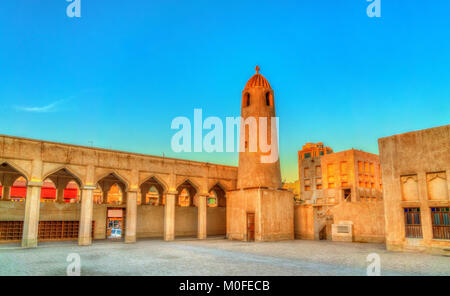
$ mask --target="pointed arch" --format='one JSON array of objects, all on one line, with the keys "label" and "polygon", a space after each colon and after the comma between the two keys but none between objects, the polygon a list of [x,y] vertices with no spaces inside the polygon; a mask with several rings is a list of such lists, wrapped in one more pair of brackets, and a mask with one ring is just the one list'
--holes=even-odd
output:
[{"label": "pointed arch", "polygon": [[25,172],[27,171],[23,169],[18,165],[16,164],[12,161],[8,160],[0,159],[0,166],[2,166],[5,164],[10,167],[23,177],[25,178],[27,182],[30,180],[30,177],[28,173]]},{"label": "pointed arch", "polygon": [[194,206],[194,200],[198,192],[200,187],[192,181],[190,179],[186,178],[184,181],[177,186],[177,193],[178,191],[177,198],[177,205],[180,205],[180,197],[185,197],[184,195],[180,195],[185,188],[188,192],[189,194],[189,206]]},{"label": "pointed arch", "polygon": [[220,182],[218,182],[213,186],[209,189],[210,194],[213,190],[217,199],[216,201],[216,205],[219,207],[225,207],[226,205],[226,191],[223,186]]},{"label": "pointed arch", "polygon": [[158,193],[157,203],[153,205],[164,205],[165,203],[165,199],[164,195],[165,195],[168,189],[167,185],[161,179],[154,175],[149,177],[143,182],[139,185],[141,196],[141,202],[140,200],[141,205],[144,204],[148,204],[147,199],[148,196],[150,202],[152,199],[150,192],[151,188],[154,186]]},{"label": "pointed arch", "polygon": [[144,180],[139,186],[140,187],[146,183],[147,183],[153,179],[157,184],[159,184],[163,191],[163,192],[160,193],[166,193],[169,187],[168,186],[165,181],[164,181],[159,177],[155,175],[152,175]]},{"label": "pointed arch", "polygon": [[209,188],[209,191],[213,190],[213,188],[217,186],[221,188],[225,193],[228,191],[226,187],[219,181],[218,181],[214,183],[214,185]]},{"label": "pointed arch", "polygon": [[176,188],[179,188],[181,185],[189,183],[187,184],[190,184],[198,193],[200,189],[200,188],[199,184],[198,184],[190,179],[189,178],[185,178],[182,182],[178,183]]},{"label": "pointed arch", "polygon": [[110,170],[110,171],[104,174],[103,174],[99,177],[97,179],[95,183],[96,184],[97,184],[109,176],[112,176],[116,178],[124,187],[123,189],[125,192],[128,191],[129,185],[129,183],[127,179],[122,176],[118,172],[114,170]]},{"label": "pointed arch", "polygon": [[65,175],[69,176],[77,183],[80,188],[80,191],[84,184],[82,181],[82,178],[76,173],[74,172],[66,166],[62,166],[58,168],[51,171],[45,175],[42,179],[43,180],[44,180],[51,177],[51,176],[60,172],[61,171],[65,172],[66,173]]}]

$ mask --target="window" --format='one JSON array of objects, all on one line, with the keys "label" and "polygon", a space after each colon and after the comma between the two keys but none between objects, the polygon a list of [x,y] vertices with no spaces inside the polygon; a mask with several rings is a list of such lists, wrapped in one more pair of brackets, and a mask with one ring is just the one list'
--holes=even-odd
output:
[{"label": "window", "polygon": [[422,231],[420,212],[420,208],[404,208],[405,228],[405,237],[412,238],[423,238]]},{"label": "window", "polygon": [[270,92],[267,92],[265,98],[266,96],[266,104],[267,106],[271,106],[271,101],[270,103],[271,96]]},{"label": "window", "polygon": [[316,166],[315,169],[315,175],[317,176],[321,176],[322,175],[321,170],[321,166]]},{"label": "window", "polygon": [[250,94],[248,93],[246,93],[244,94],[243,107],[247,107],[250,106]]},{"label": "window", "polygon": [[363,163],[362,161],[358,161],[358,170],[361,172],[364,170]]},{"label": "window", "polygon": [[304,156],[305,159],[311,158],[311,153],[305,153]]},{"label": "window", "polygon": [[327,172],[328,176],[334,176],[335,170],[334,164],[328,164],[327,167]]},{"label": "window", "polygon": [[305,185],[305,191],[310,191],[311,189],[312,188],[308,185]]},{"label": "window", "polygon": [[319,153],[320,156],[323,156],[324,155],[324,151],[322,149]]},{"label": "window", "polygon": [[450,208],[446,207],[438,207],[434,208],[431,208],[432,223],[433,233],[433,238],[436,239],[443,239],[450,240]]},{"label": "window", "polygon": [[317,190],[321,190],[322,188],[322,184],[317,184],[316,187]]},{"label": "window", "polygon": [[309,168],[305,167],[304,170],[304,176],[305,178],[309,177]]}]

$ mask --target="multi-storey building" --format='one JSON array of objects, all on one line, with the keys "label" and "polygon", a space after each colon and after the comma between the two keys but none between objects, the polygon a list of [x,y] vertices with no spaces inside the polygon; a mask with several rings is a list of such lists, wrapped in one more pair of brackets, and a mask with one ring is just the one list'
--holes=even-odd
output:
[{"label": "multi-storey building", "polygon": [[303,146],[302,150],[298,151],[299,178],[300,188],[300,199],[307,200],[313,200],[321,197],[322,181],[322,173],[320,159],[324,156],[333,153],[332,149],[328,147],[324,147],[323,143],[319,142],[320,143],[308,143]]}]

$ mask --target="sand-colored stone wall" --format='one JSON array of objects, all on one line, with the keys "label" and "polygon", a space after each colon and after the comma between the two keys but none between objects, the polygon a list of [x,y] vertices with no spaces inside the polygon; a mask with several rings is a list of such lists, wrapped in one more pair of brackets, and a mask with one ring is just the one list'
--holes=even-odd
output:
[{"label": "sand-colored stone wall", "polygon": [[[386,245],[389,250],[416,250],[447,254],[450,247],[450,240],[434,239],[432,230],[431,207],[450,207],[450,125],[438,127],[378,139],[382,171],[386,230]],[[423,238],[405,238],[404,208],[420,208]],[[439,190],[430,190],[430,174],[440,174],[439,178],[447,182],[438,181]],[[432,196],[437,192],[441,192],[440,196]]]},{"label": "sand-colored stone wall", "polygon": [[261,213],[259,218],[261,233],[260,240],[265,241],[289,240],[294,239],[294,196],[292,192],[279,190],[261,189],[259,197],[259,205]]},{"label": "sand-colored stone wall", "polygon": [[303,204],[305,205],[295,205],[294,210],[294,228],[295,238],[298,239],[315,240],[315,209],[313,205],[309,205]]},{"label": "sand-colored stone wall", "polygon": [[341,221],[353,221],[353,241],[358,242],[369,242],[380,243],[385,241],[384,205],[383,200],[376,200],[378,201],[362,202],[351,202],[353,203],[343,202],[331,208],[330,211],[334,219],[334,224],[337,224]]},{"label": "sand-colored stone wall", "polygon": [[0,201],[0,221],[22,221],[24,220],[25,208],[25,203],[21,203],[6,201]]},{"label": "sand-colored stone wall", "polygon": [[226,235],[226,207],[208,207],[207,210],[207,235]]},{"label": "sand-colored stone wall", "polygon": [[[227,236],[229,239],[247,241],[247,213],[255,213],[255,221],[258,221],[259,217],[259,213],[256,209],[258,192],[258,189],[249,189],[244,192],[244,190],[238,190],[227,193]],[[255,228],[255,234],[259,232],[259,223],[256,223]]]},{"label": "sand-colored stone wall", "polygon": [[198,214],[198,207],[178,207],[177,205],[175,212],[175,237],[197,236]]},{"label": "sand-colored stone wall", "polygon": [[242,240],[247,241],[247,213],[255,213],[255,241],[270,241],[290,239],[294,239],[294,196],[292,192],[282,190],[264,189],[246,189],[229,192],[227,200],[227,237],[230,239]]},{"label": "sand-colored stone wall", "polygon": [[136,232],[138,238],[151,238],[155,237],[159,238],[163,238],[164,234],[164,206],[141,205],[137,207],[137,227]]}]

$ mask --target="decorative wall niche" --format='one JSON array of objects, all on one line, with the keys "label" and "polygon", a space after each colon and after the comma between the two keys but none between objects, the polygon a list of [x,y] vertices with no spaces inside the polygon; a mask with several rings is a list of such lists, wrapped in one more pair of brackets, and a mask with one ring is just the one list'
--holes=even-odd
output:
[{"label": "decorative wall niche", "polygon": [[448,193],[448,189],[446,173],[444,172],[436,172],[432,173],[428,173],[426,174],[427,186],[428,196],[429,200],[448,200],[449,198]]},{"label": "decorative wall niche", "polygon": [[402,176],[400,177],[402,192],[402,200],[405,201],[418,201],[419,199],[418,186],[418,179],[417,175],[408,175],[406,176]]}]

